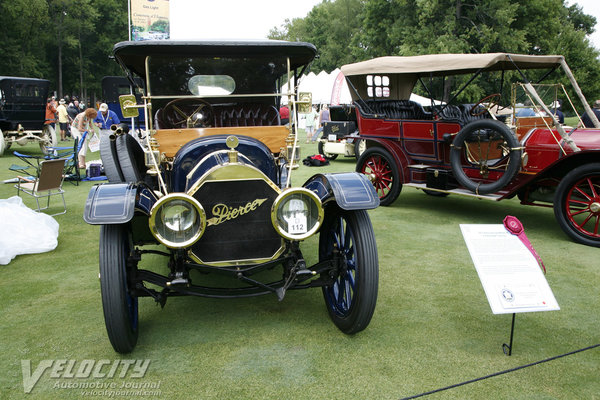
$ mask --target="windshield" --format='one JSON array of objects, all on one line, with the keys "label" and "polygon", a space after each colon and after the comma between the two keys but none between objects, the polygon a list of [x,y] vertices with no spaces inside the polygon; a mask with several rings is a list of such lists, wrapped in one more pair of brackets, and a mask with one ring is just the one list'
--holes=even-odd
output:
[{"label": "windshield", "polygon": [[152,95],[170,96],[193,95],[199,96],[241,94],[256,94],[275,93],[277,80],[287,72],[286,57],[212,57],[197,58],[189,57],[166,57],[152,56],[149,63],[150,88]]}]

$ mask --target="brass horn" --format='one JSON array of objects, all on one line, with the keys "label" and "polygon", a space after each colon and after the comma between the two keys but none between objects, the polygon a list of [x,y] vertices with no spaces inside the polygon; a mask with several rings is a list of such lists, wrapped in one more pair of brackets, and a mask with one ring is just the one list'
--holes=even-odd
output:
[{"label": "brass horn", "polygon": [[112,132],[109,137],[111,140],[115,140],[117,136],[128,133],[129,131],[129,127],[125,124],[120,123],[122,124],[114,124],[110,126],[110,128]]}]

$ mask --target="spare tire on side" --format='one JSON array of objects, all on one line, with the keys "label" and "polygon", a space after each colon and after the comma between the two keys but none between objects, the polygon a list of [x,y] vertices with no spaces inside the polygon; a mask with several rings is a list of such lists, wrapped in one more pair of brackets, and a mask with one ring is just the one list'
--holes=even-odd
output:
[{"label": "spare tire on side", "polygon": [[100,140],[100,153],[104,170],[109,183],[124,183],[124,178],[121,169],[118,157],[116,145],[116,140],[111,140],[109,135],[101,135]]},{"label": "spare tire on side", "polygon": [[124,182],[136,183],[144,180],[146,171],[144,151],[135,138],[128,134],[124,134],[116,137],[116,146],[120,167],[123,174]]},{"label": "spare tire on side", "polygon": [[495,192],[506,186],[513,178],[519,170],[522,150],[516,136],[504,123],[494,120],[479,120],[467,124],[454,138],[450,152],[450,158],[453,174],[457,181],[464,187],[478,194],[483,194]]}]

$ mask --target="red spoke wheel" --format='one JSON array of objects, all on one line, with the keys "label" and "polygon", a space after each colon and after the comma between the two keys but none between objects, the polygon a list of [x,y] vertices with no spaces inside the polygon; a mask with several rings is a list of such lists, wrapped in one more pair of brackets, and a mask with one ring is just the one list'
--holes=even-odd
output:
[{"label": "red spoke wheel", "polygon": [[401,178],[395,161],[391,154],[385,149],[378,147],[371,147],[364,152],[359,158],[357,162],[356,171],[366,175],[373,184],[380,199],[380,205],[385,206],[390,205],[398,196],[402,188]]},{"label": "red spoke wheel", "polygon": [[594,163],[581,166],[572,170],[561,181],[556,191],[554,206],[555,216],[559,224],[566,234],[577,242],[591,246],[600,247],[600,163]]}]

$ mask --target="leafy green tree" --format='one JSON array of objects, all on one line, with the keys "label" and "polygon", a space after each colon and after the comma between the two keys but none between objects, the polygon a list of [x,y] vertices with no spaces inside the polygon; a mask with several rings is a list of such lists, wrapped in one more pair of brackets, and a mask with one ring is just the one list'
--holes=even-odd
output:
[{"label": "leafy green tree", "polygon": [[[574,72],[587,97],[600,98],[600,64],[598,51],[591,46],[586,36],[593,32],[596,22],[595,18],[584,13],[578,5],[567,6],[565,0],[364,0],[324,1],[313,8],[306,18],[288,21],[279,29],[273,29],[270,37],[283,39],[308,41],[314,43],[320,51],[320,58],[313,65],[317,71],[324,69],[329,71],[347,62],[355,62],[375,57],[391,55],[411,55],[445,53],[474,53],[507,52],[530,54],[563,54]],[[482,78],[468,88],[459,100],[466,101],[476,101],[487,91],[491,83]],[[447,79],[443,98],[450,98],[450,86],[457,83]],[[344,7],[351,12],[344,13]]]},{"label": "leafy green tree", "polygon": [[89,73],[86,85],[92,96],[98,98],[102,96],[101,91],[101,81],[104,76],[110,76],[123,75],[123,73],[118,65],[112,58],[112,50],[115,43],[128,40],[128,18],[126,1],[120,0],[93,0],[92,4],[98,13],[98,17],[94,21],[94,25],[92,29],[92,35],[86,38],[84,47],[89,61]]},{"label": "leafy green tree", "polygon": [[48,7],[45,0],[12,0],[0,2],[0,37],[2,41],[0,48],[0,75],[19,76],[45,78],[49,75],[50,69],[46,61],[44,44],[51,39],[48,34],[47,28],[48,24]]},{"label": "leafy green tree", "polygon": [[306,41],[314,44],[319,51],[319,58],[313,63],[313,67],[316,71],[325,70],[332,70],[346,63],[354,61],[351,44],[361,25],[361,19],[363,4],[362,0],[337,0],[333,2],[326,0],[315,6],[304,19],[286,20],[284,24],[280,29],[272,28],[269,34],[269,38],[296,41]]}]

